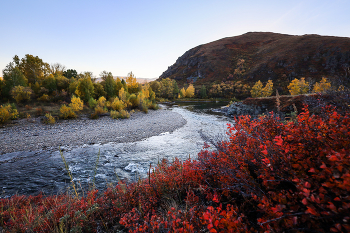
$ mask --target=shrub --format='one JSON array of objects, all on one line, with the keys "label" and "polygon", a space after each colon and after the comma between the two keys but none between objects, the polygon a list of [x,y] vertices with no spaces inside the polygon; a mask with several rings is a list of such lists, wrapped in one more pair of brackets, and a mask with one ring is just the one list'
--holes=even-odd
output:
[{"label": "shrub", "polygon": [[301,78],[300,80],[296,79],[295,79],[289,84],[287,88],[288,88],[291,95],[295,95],[304,94],[308,93],[309,89],[309,83],[305,81],[305,78]]},{"label": "shrub", "polygon": [[329,82],[328,81],[325,77],[322,77],[322,80],[320,82],[316,82],[314,86],[313,91],[315,93],[320,93],[325,92],[331,90],[331,83]]},{"label": "shrub", "polygon": [[63,104],[60,109],[60,118],[67,119],[71,118],[75,118],[77,117],[75,113],[72,108],[67,106],[68,105]]},{"label": "shrub", "polygon": [[55,122],[56,122],[54,117],[49,113],[46,113],[44,118],[43,121],[44,124],[55,124]]},{"label": "shrub", "polygon": [[38,98],[38,100],[44,102],[48,102],[49,100],[49,96],[47,94],[43,94],[42,96]]},{"label": "shrub", "polygon": [[101,108],[105,107],[106,102],[106,98],[103,96],[102,96],[98,99],[97,104],[97,105],[103,107]]},{"label": "shrub", "polygon": [[82,110],[83,110],[83,101],[78,97],[72,96],[71,101],[71,103],[69,105],[70,108],[75,112]]},{"label": "shrub", "polygon": [[49,232],[74,231],[87,232],[96,231],[102,223],[106,232],[124,231],[133,232],[350,232],[350,208],[350,156],[350,112],[339,114],[335,109],[326,108],[321,115],[311,115],[307,109],[296,117],[296,121],[285,123],[273,114],[252,120],[249,116],[242,116],[235,120],[235,125],[228,128],[230,140],[211,144],[215,151],[207,145],[198,155],[198,159],[182,161],[175,159],[171,164],[165,160],[160,161],[156,167],[149,167],[148,179],[141,179],[136,182],[130,183],[119,181],[117,186],[109,188],[97,198],[97,190],[93,190],[83,197],[73,197],[69,195],[45,196],[15,196],[0,200],[0,224],[5,232]]},{"label": "shrub", "polygon": [[110,112],[110,116],[114,119],[123,118],[121,119],[129,118],[130,116],[130,114],[125,110],[116,111],[113,110]]},{"label": "shrub", "polygon": [[107,113],[107,110],[102,107],[103,106],[98,105],[98,106],[94,108],[96,109],[94,109],[96,114],[101,115]]},{"label": "shrub", "polygon": [[6,105],[1,105],[0,108],[0,124],[1,124],[5,123],[11,119],[13,120],[18,118],[18,114],[17,109],[15,109],[12,105],[8,104]]},{"label": "shrub", "polygon": [[31,96],[33,93],[32,89],[30,87],[16,86],[14,87],[13,87],[11,91],[11,95],[16,101],[18,103],[26,102],[26,101],[30,100]]},{"label": "shrub", "polygon": [[97,101],[93,98],[91,97],[88,102],[89,107],[92,109],[94,109],[97,105]]},{"label": "shrub", "polygon": [[116,97],[111,104],[111,108],[114,110],[118,111],[123,110],[126,106],[126,105],[121,99],[120,101],[118,97]]},{"label": "shrub", "polygon": [[37,116],[41,116],[43,113],[43,109],[41,107],[37,107],[36,110],[36,114]]}]

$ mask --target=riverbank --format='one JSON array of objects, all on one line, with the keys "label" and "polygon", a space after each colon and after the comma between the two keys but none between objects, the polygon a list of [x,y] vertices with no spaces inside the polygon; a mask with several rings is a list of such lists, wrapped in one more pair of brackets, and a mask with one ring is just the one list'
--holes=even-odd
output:
[{"label": "riverbank", "polygon": [[122,143],[125,142],[133,142],[137,141],[166,132],[172,132],[186,124],[186,120],[180,114],[162,109],[155,111],[151,110],[146,114],[142,112],[137,112],[132,114],[129,119],[120,119],[116,120],[106,116],[100,118],[95,120],[90,119],[86,116],[80,116],[80,118],[72,120],[62,120],[53,125],[46,125],[41,123],[39,118],[33,118],[29,121],[25,119],[18,120],[12,125],[0,129],[0,154],[9,153],[19,151],[31,151],[44,149],[47,150],[53,149],[57,150],[58,146],[80,146],[86,144],[104,144],[110,142]]}]

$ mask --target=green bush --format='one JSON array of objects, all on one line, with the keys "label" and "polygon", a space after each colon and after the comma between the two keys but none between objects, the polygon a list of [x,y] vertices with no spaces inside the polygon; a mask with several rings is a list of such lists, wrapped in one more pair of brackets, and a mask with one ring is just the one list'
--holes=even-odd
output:
[{"label": "green bush", "polygon": [[91,97],[88,102],[89,107],[92,109],[94,109],[97,105],[97,101],[93,98]]}]

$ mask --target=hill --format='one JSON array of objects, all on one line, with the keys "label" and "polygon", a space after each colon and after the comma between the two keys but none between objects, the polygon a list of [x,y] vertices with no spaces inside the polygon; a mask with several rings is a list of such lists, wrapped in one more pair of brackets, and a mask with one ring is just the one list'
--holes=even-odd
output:
[{"label": "hill", "polygon": [[225,81],[240,81],[251,86],[258,80],[265,82],[270,79],[274,82],[275,87],[279,88],[282,93],[287,93],[286,85],[295,78],[304,77],[312,83],[318,81],[324,76],[336,83],[349,84],[350,68],[350,38],[344,37],[323,36],[317,35],[305,35],[301,36],[281,34],[268,32],[250,32],[239,36],[225,38],[212,42],[198,46],[187,51],[171,66],[158,78],[160,79],[169,78],[177,80],[181,84],[192,82],[196,86],[213,84],[213,82],[218,83]]}]

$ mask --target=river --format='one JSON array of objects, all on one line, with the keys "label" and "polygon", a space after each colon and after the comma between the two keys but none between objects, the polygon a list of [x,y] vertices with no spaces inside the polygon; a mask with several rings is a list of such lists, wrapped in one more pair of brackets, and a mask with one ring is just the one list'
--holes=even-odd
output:
[{"label": "river", "polygon": [[[88,190],[95,178],[95,184],[98,189],[104,189],[110,185],[115,185],[119,179],[130,181],[140,178],[146,178],[150,164],[153,168],[163,158],[171,161],[176,157],[183,161],[189,157],[195,159],[208,138],[218,141],[226,139],[227,123],[233,123],[233,120],[222,115],[216,109],[223,105],[222,103],[208,103],[191,102],[162,106],[169,111],[180,113],[187,122],[184,126],[171,133],[167,132],[139,141],[131,143],[114,143],[87,145],[76,147],[61,147],[62,152],[67,162],[74,181],[79,189]],[[41,192],[45,194],[56,194],[64,192],[70,187],[70,180],[59,151],[48,151],[43,150],[31,152],[16,152],[1,156],[11,156],[20,159],[0,165],[1,172],[0,177],[0,199],[16,194],[21,195],[35,195]],[[97,167],[95,165],[98,157]]]}]

